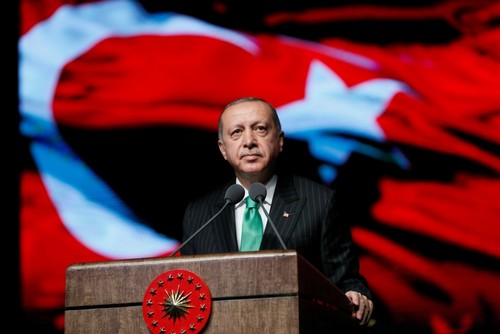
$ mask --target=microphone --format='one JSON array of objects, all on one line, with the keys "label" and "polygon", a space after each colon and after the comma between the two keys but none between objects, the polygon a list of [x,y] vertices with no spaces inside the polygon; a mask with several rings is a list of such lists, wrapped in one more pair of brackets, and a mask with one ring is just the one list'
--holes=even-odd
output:
[{"label": "microphone", "polygon": [[249,187],[248,191],[250,196],[252,200],[259,203],[263,210],[266,216],[280,243],[282,247],[282,248],[286,250],[287,248],[270,217],[269,214],[263,204],[263,200],[266,198],[267,192],[266,188],[265,187],[262,183],[256,182]]},{"label": "microphone", "polygon": [[205,223],[194,233],[187,239],[176,249],[168,256],[173,256],[193,238],[198,234],[216,218],[229,204],[235,204],[240,202],[243,198],[245,193],[244,189],[241,185],[237,184],[233,184],[226,190],[225,197],[225,203],[223,207],[213,216]]}]

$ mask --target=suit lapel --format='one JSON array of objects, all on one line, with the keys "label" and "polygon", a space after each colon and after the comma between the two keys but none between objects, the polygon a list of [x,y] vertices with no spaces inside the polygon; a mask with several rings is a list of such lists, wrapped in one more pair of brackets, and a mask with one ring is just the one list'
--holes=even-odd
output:
[{"label": "suit lapel", "polygon": [[[238,252],[238,247],[236,237],[235,219],[234,206],[230,205],[224,209],[219,216],[213,223],[213,227],[214,245],[220,245],[220,252]],[[229,183],[224,189],[222,193],[217,196],[218,200],[214,204],[214,214],[222,208],[225,203],[224,198],[225,193],[228,187],[234,183]]]},{"label": "suit lapel", "polygon": [[222,252],[237,252],[238,248],[236,236],[235,219],[234,206],[230,205],[221,214],[221,219],[219,220],[220,228],[217,229],[218,233],[216,234],[219,239],[220,243],[223,247]]},{"label": "suit lapel", "polygon": [[[294,185],[292,177],[287,177],[283,176],[278,178],[277,184],[271,207],[271,211],[269,214],[279,234],[287,247],[287,241],[290,237],[294,228],[298,221],[301,212],[305,203],[305,199],[299,197]],[[267,223],[260,250],[271,249],[278,249],[282,247],[270,223]]]}]

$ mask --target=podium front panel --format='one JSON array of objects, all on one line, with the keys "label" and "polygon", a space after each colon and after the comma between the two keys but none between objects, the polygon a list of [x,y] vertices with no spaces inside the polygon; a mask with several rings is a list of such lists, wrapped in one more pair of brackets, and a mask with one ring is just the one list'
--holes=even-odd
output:
[{"label": "podium front panel", "polygon": [[277,334],[281,333],[286,334],[332,331],[336,333],[354,333],[357,327],[350,328],[352,323],[350,307],[347,299],[331,282],[293,250],[266,251],[123,260],[76,264],[69,266],[66,272],[65,334],[106,333],[151,333],[143,317],[142,304],[148,286],[157,276],[170,270],[179,269],[189,270],[203,279],[210,291],[212,302],[211,314],[203,333],[252,333],[261,332]]}]

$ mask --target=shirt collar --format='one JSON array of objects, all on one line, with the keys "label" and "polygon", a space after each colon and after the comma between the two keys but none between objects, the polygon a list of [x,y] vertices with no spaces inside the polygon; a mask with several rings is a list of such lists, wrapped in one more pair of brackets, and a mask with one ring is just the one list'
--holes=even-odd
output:
[{"label": "shirt collar", "polygon": [[[269,206],[272,202],[272,198],[273,198],[276,187],[277,181],[277,175],[273,175],[273,176],[265,185],[264,183],[266,190],[266,197],[264,201],[265,204],[269,204]],[[244,197],[245,199],[248,195],[248,190],[244,187],[245,193],[245,194],[242,201],[239,202],[236,206],[238,207],[245,204]],[[241,183],[237,177],[236,179],[236,184],[242,185],[241,184]]]}]

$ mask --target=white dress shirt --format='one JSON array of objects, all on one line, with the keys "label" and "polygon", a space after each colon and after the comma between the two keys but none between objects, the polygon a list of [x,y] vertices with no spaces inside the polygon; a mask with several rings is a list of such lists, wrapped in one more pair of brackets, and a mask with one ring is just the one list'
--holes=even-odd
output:
[{"label": "white dress shirt", "polygon": [[[239,248],[241,244],[241,240],[242,226],[243,216],[246,206],[244,199],[248,196],[248,191],[245,187],[245,193],[244,197],[242,201],[235,205],[235,216],[236,232],[238,247]],[[270,212],[272,201],[273,196],[275,191],[277,181],[277,177],[275,174],[265,185],[267,193],[263,204],[268,213]],[[261,216],[263,224],[263,230],[265,230],[267,223],[267,217],[263,210],[261,206],[259,206],[259,213]],[[241,185],[240,181],[236,178],[236,183]]]}]

